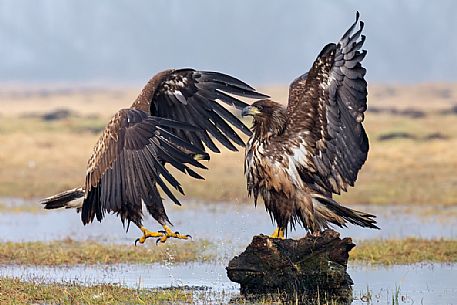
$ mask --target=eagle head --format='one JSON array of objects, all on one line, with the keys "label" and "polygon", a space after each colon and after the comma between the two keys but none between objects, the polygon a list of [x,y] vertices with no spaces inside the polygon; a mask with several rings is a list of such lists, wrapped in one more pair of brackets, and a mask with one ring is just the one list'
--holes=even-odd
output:
[{"label": "eagle head", "polygon": [[281,104],[275,102],[267,99],[263,99],[265,100],[259,100],[255,102],[250,106],[245,107],[242,111],[242,116],[253,116],[255,120],[256,118],[269,117],[273,116],[278,111],[282,112],[283,108]]},{"label": "eagle head", "polygon": [[242,116],[251,116],[255,119],[253,123],[254,133],[257,129],[259,133],[270,136],[275,134],[279,134],[284,129],[287,116],[285,107],[278,103],[267,99],[259,100],[255,102],[250,106],[245,107],[242,111]]}]

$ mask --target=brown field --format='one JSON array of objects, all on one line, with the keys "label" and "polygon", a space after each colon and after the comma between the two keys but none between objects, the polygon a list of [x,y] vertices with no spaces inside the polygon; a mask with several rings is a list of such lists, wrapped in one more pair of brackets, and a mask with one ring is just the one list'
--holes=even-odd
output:
[{"label": "brown field", "polygon": [[[375,85],[370,87],[369,108],[365,123],[371,146],[368,160],[361,172],[355,187],[338,199],[343,203],[388,204],[396,203],[407,204],[438,204],[457,205],[457,150],[457,107],[457,84],[421,84],[423,85],[399,86]],[[86,163],[100,131],[115,111],[130,105],[140,88],[102,89],[83,89],[67,90],[70,86],[42,88],[10,86],[0,88],[0,196],[12,196],[28,198],[37,198],[80,185],[84,178]],[[211,201],[225,201],[246,202],[245,181],[243,175],[243,153],[224,151],[220,154],[213,154],[208,166],[210,170],[203,173],[207,181],[196,181],[182,175],[178,175],[189,198]],[[272,86],[258,89],[279,101],[286,101],[287,86]],[[53,121],[45,121],[39,116],[57,109],[67,109],[73,111],[69,117]],[[379,137],[397,134],[404,138],[380,141]]]},{"label": "brown field", "polygon": [[355,262],[361,262],[369,264],[380,264],[384,265],[401,264],[428,263],[455,263],[457,260],[457,240],[436,239],[430,240],[410,237],[405,239],[391,240],[371,240],[363,241],[350,252],[350,259]]},{"label": "brown field", "polygon": [[68,266],[82,264],[88,265],[103,264],[131,263],[138,264],[163,263],[170,262],[174,263],[191,262],[200,262],[212,260],[215,256],[212,250],[213,244],[205,240],[193,241],[178,243],[169,242],[165,244],[156,245],[154,239],[150,239],[144,245],[134,246],[132,241],[132,245],[104,244],[93,241],[77,241],[69,239],[55,241],[49,242],[34,241],[36,242],[6,242],[0,243],[0,264],[37,265],[64,265]]}]

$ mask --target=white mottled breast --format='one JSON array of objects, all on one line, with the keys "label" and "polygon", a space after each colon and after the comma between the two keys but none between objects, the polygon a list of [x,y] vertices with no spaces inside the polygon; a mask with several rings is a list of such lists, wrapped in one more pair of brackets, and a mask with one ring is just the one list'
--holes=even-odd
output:
[{"label": "white mottled breast", "polygon": [[267,175],[264,168],[265,161],[265,148],[263,143],[258,141],[254,141],[254,137],[251,137],[248,142],[246,146],[245,165],[245,174],[247,182],[247,188],[250,196],[253,192],[255,197],[258,192],[262,192],[266,190],[266,183],[265,179]]},{"label": "white mottled breast", "polygon": [[266,200],[265,196],[268,196],[270,191],[274,190],[275,191],[284,193],[287,197],[292,196],[293,188],[292,181],[287,168],[283,168],[289,164],[284,164],[275,159],[275,153],[271,151],[271,148],[268,141],[255,141],[251,138],[246,147],[245,172],[249,194],[253,193],[255,197],[259,193]]},{"label": "white mottled breast", "polygon": [[249,189],[249,185],[254,181],[253,172],[253,171],[258,164],[258,153],[254,145],[254,139],[252,136],[247,143],[245,151],[245,175],[247,180],[248,186],[248,191]]},{"label": "white mottled breast", "polygon": [[[310,161],[307,143],[302,139],[298,140],[293,143],[284,143],[282,139],[280,143],[276,138],[270,144],[270,141],[255,141],[252,137],[248,142],[246,148],[245,171],[248,187],[248,191],[260,194],[265,194],[273,190],[282,193],[289,198],[293,197],[298,189],[303,189],[305,185],[299,172],[310,169]],[[286,151],[285,147],[289,148]]]}]

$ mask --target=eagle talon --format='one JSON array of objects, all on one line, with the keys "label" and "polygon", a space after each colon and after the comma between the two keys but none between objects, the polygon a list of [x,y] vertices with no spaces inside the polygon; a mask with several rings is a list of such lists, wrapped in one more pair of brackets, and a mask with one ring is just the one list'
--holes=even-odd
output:
[{"label": "eagle talon", "polygon": [[159,243],[165,243],[169,238],[186,239],[192,239],[192,235],[186,235],[180,234],[178,231],[174,232],[167,226],[165,225],[163,226],[164,230],[160,230],[156,232],[152,232],[143,227],[140,227],[140,229],[143,233],[143,236],[135,240],[135,246],[136,246],[138,242],[142,244],[146,241],[147,238],[152,237],[157,237],[156,244],[157,246]]},{"label": "eagle talon", "polygon": [[162,238],[166,233],[165,231],[161,231],[155,232],[150,231],[144,227],[140,227],[140,229],[143,233],[143,236],[140,237],[135,240],[135,246],[137,246],[137,243],[144,244],[146,240],[150,237],[157,237]]},{"label": "eagle talon", "polygon": [[269,235],[269,238],[280,239],[284,239],[284,229],[278,228],[276,228],[274,232],[272,233],[274,234]]}]

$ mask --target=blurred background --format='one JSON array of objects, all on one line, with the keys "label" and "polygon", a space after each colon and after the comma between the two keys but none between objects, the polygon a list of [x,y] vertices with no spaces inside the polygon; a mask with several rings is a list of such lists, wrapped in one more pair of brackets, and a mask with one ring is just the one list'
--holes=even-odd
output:
[{"label": "blurred background", "polygon": [[1,0],[0,5],[0,79],[4,82],[79,82],[126,83],[141,84],[157,71],[172,67],[192,67],[222,71],[236,75],[250,83],[266,85],[287,83],[306,70],[324,45],[339,38],[353,20],[357,9],[366,23],[365,34],[367,38],[365,45],[369,55],[365,61],[368,81],[386,83],[447,82],[457,80],[457,34],[457,2],[450,0],[429,1],[421,0],[351,1],[347,0],[321,1],[302,1],[244,0],[222,1],[200,0],[193,1],[163,0],[150,1],[108,0],[92,1],[88,0],[68,1],[42,0],[35,1],[19,0]]}]

